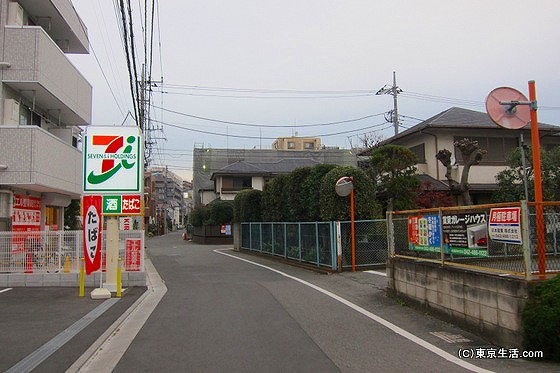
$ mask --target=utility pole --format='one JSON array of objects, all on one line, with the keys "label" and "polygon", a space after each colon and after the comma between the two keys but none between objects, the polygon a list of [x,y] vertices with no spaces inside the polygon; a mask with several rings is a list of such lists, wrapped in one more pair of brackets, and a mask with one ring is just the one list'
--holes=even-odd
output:
[{"label": "utility pole", "polygon": [[376,95],[389,94],[393,96],[393,103],[394,107],[392,111],[389,113],[390,115],[391,122],[393,122],[394,130],[394,134],[397,135],[399,131],[399,125],[398,106],[398,102],[397,95],[403,92],[397,85],[396,80],[396,74],[397,73],[393,72],[393,85],[390,87],[384,86],[376,92]]}]

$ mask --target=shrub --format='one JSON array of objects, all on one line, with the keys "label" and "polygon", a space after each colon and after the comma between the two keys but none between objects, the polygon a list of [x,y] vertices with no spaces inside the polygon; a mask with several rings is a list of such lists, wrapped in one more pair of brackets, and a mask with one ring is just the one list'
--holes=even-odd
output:
[{"label": "shrub", "polygon": [[303,167],[293,170],[289,175],[286,184],[288,215],[291,221],[308,221],[307,207],[302,203],[302,187],[303,183],[311,172],[311,167]]},{"label": "shrub", "polygon": [[552,279],[544,281],[536,285],[532,290],[526,305],[522,313],[523,344],[524,350],[538,351],[542,351],[546,360],[560,361],[560,276],[557,276]]},{"label": "shrub", "polygon": [[261,215],[261,201],[262,193],[260,190],[252,189],[247,189],[241,191],[237,193],[234,199],[234,222],[258,222],[262,220]]},{"label": "shrub", "polygon": [[223,201],[218,199],[205,206],[199,206],[194,208],[191,214],[191,224],[196,227],[200,227],[204,225],[218,225],[231,223],[233,218],[233,205],[232,201]]},{"label": "shrub", "polygon": [[281,174],[274,177],[272,180],[265,184],[262,195],[261,205],[263,210],[262,215],[263,221],[273,221],[277,222],[288,221],[289,217],[289,213],[287,207],[287,189],[286,187],[288,179],[288,175]]},{"label": "shrub", "polygon": [[215,200],[207,205],[208,211],[207,217],[204,221],[204,225],[219,225],[224,224],[231,223],[233,218],[233,202],[231,201]]},{"label": "shrub", "polygon": [[204,206],[199,206],[194,208],[191,214],[191,221],[192,225],[196,227],[200,227],[204,225],[204,221],[207,219],[208,213],[208,208]]},{"label": "shrub", "polygon": [[379,218],[381,215],[381,208],[375,197],[375,189],[371,180],[362,170],[348,166],[337,167],[328,172],[322,179],[320,199],[321,203],[321,218],[325,221],[350,220],[350,197],[341,197],[336,194],[335,189],[335,185],[338,179],[345,176],[352,177],[354,181],[355,220],[361,220]]},{"label": "shrub", "polygon": [[320,193],[323,177],[330,171],[338,166],[327,164],[320,164],[311,168],[311,169],[307,177],[303,180],[300,191],[300,198],[301,206],[306,210],[306,217],[305,221],[321,221],[320,204]]}]

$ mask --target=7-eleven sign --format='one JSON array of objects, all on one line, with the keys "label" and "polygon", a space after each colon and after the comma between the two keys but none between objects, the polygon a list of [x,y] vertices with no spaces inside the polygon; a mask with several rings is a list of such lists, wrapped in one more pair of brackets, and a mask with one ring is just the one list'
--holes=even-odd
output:
[{"label": "7-eleven sign", "polygon": [[84,138],[84,159],[83,190],[84,194],[134,193],[142,193],[143,151],[143,141],[138,127],[134,126],[104,127],[100,126],[88,126]]}]

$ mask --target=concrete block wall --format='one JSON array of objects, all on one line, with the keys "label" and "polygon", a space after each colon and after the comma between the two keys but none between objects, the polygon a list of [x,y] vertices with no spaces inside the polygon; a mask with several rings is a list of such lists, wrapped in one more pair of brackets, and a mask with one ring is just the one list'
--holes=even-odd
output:
[{"label": "concrete block wall", "polygon": [[435,313],[439,316],[472,332],[479,335],[501,347],[521,347],[521,313],[528,297],[530,284],[523,279],[447,266],[443,267],[439,264],[395,258],[390,258],[387,267],[389,293],[395,296],[412,302]]}]

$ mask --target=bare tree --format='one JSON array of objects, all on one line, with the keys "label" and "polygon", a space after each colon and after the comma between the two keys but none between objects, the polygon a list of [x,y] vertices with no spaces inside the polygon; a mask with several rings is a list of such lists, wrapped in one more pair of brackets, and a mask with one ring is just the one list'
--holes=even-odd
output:
[{"label": "bare tree", "polygon": [[362,151],[376,147],[385,139],[382,134],[374,132],[370,132],[368,133],[364,133],[360,135],[357,135],[357,143],[355,148],[351,137],[347,137],[350,143],[350,147],[355,150]]},{"label": "bare tree", "polygon": [[460,150],[463,163],[463,167],[460,182],[458,182],[452,178],[451,171],[454,165],[451,159],[452,154],[449,150],[445,149],[440,150],[436,155],[436,159],[440,161],[446,168],[446,173],[445,175],[449,183],[450,190],[452,194],[460,196],[464,205],[472,205],[472,202],[469,191],[468,179],[470,170],[473,165],[479,164],[487,150],[485,150],[480,148],[478,141],[466,138],[462,138],[464,139],[455,141],[454,145]]}]

